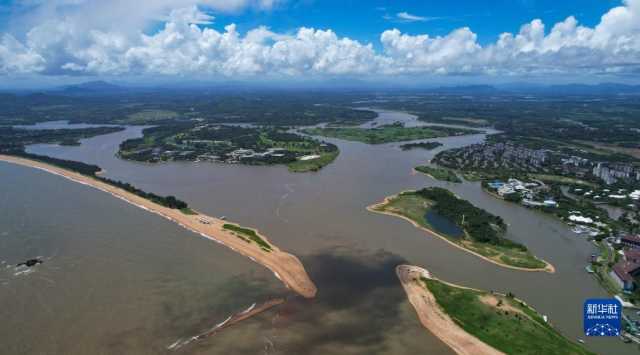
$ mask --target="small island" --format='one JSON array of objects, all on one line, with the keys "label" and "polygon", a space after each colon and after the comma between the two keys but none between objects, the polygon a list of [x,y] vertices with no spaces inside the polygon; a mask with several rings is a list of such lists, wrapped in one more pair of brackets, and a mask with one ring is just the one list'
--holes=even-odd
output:
[{"label": "small island", "polygon": [[455,172],[449,169],[424,165],[413,168],[417,171],[424,174],[429,176],[437,180],[450,182],[457,183],[461,183],[462,181]]},{"label": "small island", "polygon": [[400,217],[410,222],[415,226],[443,239],[453,245],[493,263],[505,267],[521,270],[555,272],[553,266],[531,254],[525,245],[504,238],[507,227],[501,217],[493,215],[459,198],[449,191],[442,188],[432,187],[416,191],[407,191],[385,199],[384,202],[367,207],[369,211]]},{"label": "small island", "polygon": [[4,127],[0,126],[0,152],[5,151],[19,151],[23,150],[25,146],[36,144],[54,144],[66,146],[76,146],[80,145],[80,140],[117,132],[124,130],[126,128],[119,126],[111,126],[84,128],[65,129],[47,129]]},{"label": "small island", "polygon": [[441,137],[454,136],[477,133],[475,130],[435,126],[428,126],[406,127],[400,122],[387,125],[383,125],[373,128],[341,127],[319,127],[306,129],[302,130],[303,133],[316,136],[321,136],[365,143],[370,144],[381,144],[395,142],[408,141]]},{"label": "small island", "polygon": [[169,161],[205,161],[254,165],[269,165],[284,164],[293,172],[317,171],[329,164],[339,155],[338,146],[293,133],[282,127],[263,127],[209,124],[195,124],[189,123],[159,126],[145,129],[142,138],[130,139],[121,143],[118,156],[125,159],[153,163]]},{"label": "small island", "polygon": [[578,344],[571,342],[550,325],[541,314],[511,293],[503,294],[478,290],[456,285],[437,279],[426,270],[417,266],[401,265],[396,267],[397,275],[423,326],[459,354],[593,354]]},{"label": "small island", "polygon": [[400,149],[404,151],[416,149],[432,150],[437,148],[441,146],[443,146],[443,144],[439,142],[432,142],[426,141],[428,142],[409,143],[401,145],[400,144]]}]

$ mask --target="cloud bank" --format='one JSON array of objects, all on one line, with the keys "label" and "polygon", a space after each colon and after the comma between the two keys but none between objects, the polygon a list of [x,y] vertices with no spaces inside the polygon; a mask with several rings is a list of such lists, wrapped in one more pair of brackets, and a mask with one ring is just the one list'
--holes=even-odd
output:
[{"label": "cloud bank", "polygon": [[[608,10],[594,28],[583,26],[572,16],[548,28],[539,18],[523,25],[517,33],[502,33],[495,42],[483,46],[478,43],[477,36],[469,27],[458,28],[444,36],[412,35],[390,28],[379,35],[380,48],[341,36],[329,29],[300,28],[295,33],[275,33],[264,27],[257,27],[241,35],[233,23],[219,31],[206,26],[216,21],[211,14],[217,11],[231,12],[249,8],[259,11],[279,5],[277,0],[156,0],[144,2],[143,8],[129,14],[127,1],[67,0],[47,1],[29,0],[25,5],[25,23],[34,23],[22,33],[0,33],[0,75],[32,74],[55,76],[59,75],[110,76],[149,75],[229,77],[270,77],[353,76],[438,75],[529,76],[536,75],[606,75],[631,76],[640,74],[640,0],[625,0],[623,5]],[[154,31],[146,32],[150,23],[160,23]]]}]

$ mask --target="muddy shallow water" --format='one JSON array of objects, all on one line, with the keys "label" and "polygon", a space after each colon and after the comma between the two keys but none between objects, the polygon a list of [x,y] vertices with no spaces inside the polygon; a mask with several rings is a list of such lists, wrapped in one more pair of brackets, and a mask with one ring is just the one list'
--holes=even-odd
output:
[{"label": "muddy shallow water", "polygon": [[[446,346],[421,327],[394,273],[395,264],[409,263],[425,267],[441,279],[468,286],[513,293],[535,307],[572,340],[582,336],[582,304],[586,298],[606,296],[595,281],[583,268],[594,246],[570,232],[566,226],[545,215],[497,200],[484,193],[477,183],[454,184],[439,182],[412,172],[413,166],[427,162],[439,150],[481,142],[485,134],[435,139],[445,145],[435,150],[400,151],[398,143],[374,146],[331,139],[342,151],[336,161],[317,173],[291,174],[282,166],[248,166],[207,163],[170,163],[153,165],[119,160],[113,155],[122,139],[139,136],[141,128],[132,126],[125,131],[84,140],[80,147],[32,146],[28,151],[97,164],[107,170],[107,175],[159,194],[174,194],[206,214],[221,216],[261,230],[278,246],[299,256],[319,290],[317,299],[309,301],[292,296],[268,270],[220,246],[107,195],[42,172],[0,163],[0,206],[4,212],[0,220],[0,260],[11,262],[37,255],[50,257],[31,274],[15,277],[9,267],[0,276],[0,311],[2,315],[0,342],[14,353],[158,353],[181,337],[195,335],[254,303],[278,296],[289,297],[285,304],[180,350],[185,353],[222,354],[380,354],[451,353]],[[498,267],[427,235],[401,219],[368,212],[365,207],[402,190],[441,185],[490,212],[502,216],[509,225],[508,237],[527,244],[534,254],[552,263],[558,271],[554,274],[516,271]],[[636,349],[615,339],[587,339],[587,345],[596,352],[609,354],[636,353]],[[380,121],[415,121],[413,116],[397,112],[381,111]]]}]

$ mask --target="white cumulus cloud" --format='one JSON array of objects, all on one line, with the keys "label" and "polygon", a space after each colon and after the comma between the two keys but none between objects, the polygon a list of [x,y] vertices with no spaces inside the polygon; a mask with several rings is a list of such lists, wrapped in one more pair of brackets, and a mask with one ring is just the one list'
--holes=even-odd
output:
[{"label": "white cumulus cloud", "polygon": [[[301,28],[292,33],[276,33],[265,27],[258,27],[241,34],[233,23],[218,31],[208,26],[216,21],[211,11],[238,11],[243,8],[269,9],[279,4],[278,0],[154,0],[143,2],[143,10],[127,11],[129,2],[122,0],[103,1],[89,0],[30,0],[30,4],[24,6],[34,13],[24,21],[39,19],[23,32],[0,34],[0,75],[30,73],[46,75],[166,75],[212,77],[258,77],[271,76],[290,77],[325,76],[462,75],[588,75],[597,74],[638,75],[640,71],[640,0],[626,0],[623,5],[610,9],[595,27],[582,26],[574,16],[548,27],[538,18],[522,25],[517,33],[503,33],[492,43],[481,45],[471,28],[461,27],[441,36],[406,34],[397,29],[387,30],[380,34],[381,50],[376,50],[373,45],[342,36],[329,29]],[[406,13],[397,13],[398,18],[415,21],[428,19]],[[161,25],[158,30],[148,31],[148,25],[160,21]]]}]

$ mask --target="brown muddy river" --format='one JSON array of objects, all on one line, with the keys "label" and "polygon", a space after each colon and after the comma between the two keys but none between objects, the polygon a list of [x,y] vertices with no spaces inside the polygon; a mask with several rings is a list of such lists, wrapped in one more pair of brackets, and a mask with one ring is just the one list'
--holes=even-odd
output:
[{"label": "brown muddy river", "polygon": [[[513,293],[533,305],[570,339],[582,338],[582,306],[585,299],[607,295],[584,269],[588,256],[594,251],[593,246],[550,217],[494,199],[482,191],[478,183],[447,184],[411,172],[415,165],[427,162],[438,151],[483,141],[485,134],[436,139],[445,145],[433,151],[400,151],[398,144],[372,145],[329,139],[342,149],[338,159],[318,173],[292,174],[284,167],[239,166],[210,163],[172,163],[153,165],[122,161],[113,156],[121,140],[140,135],[140,127],[130,127],[126,131],[88,139],[80,147],[30,146],[29,152],[99,164],[110,176],[159,194],[174,194],[208,215],[222,216],[262,231],[281,248],[299,256],[319,289],[318,297],[310,302],[291,295],[269,271],[245,258],[162,219],[95,190],[40,171],[0,162],[0,262],[0,354],[147,354],[168,353],[205,354],[451,354],[447,347],[421,327],[393,271],[399,262],[423,266],[442,279],[467,286]],[[526,243],[535,254],[554,264],[556,274],[523,272],[501,268],[426,235],[401,219],[367,212],[365,207],[399,191],[437,185],[445,187],[477,205],[503,217],[509,225],[509,238]],[[203,340],[174,351],[166,350],[173,342],[201,333],[247,307],[277,297],[288,297],[288,302]],[[587,347],[601,354],[637,353],[637,348],[615,339],[587,339]],[[41,255],[46,261],[27,274],[8,265]],[[414,117],[403,113],[380,111],[380,122],[415,121]]]}]

